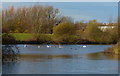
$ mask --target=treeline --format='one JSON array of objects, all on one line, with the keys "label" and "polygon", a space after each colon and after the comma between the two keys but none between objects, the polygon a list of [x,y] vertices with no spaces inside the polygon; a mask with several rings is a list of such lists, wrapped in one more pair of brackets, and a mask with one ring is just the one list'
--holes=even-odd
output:
[{"label": "treeline", "polygon": [[[47,6],[35,5],[34,6],[28,7],[23,7],[17,8],[11,7],[2,11],[2,30],[3,34],[7,33],[28,33],[32,35],[33,35],[33,40],[38,41],[48,42],[61,43],[81,43],[85,42],[102,43],[116,43],[118,40],[118,29],[117,22],[118,24],[117,20],[116,23],[109,23],[107,26],[116,26],[114,27],[116,28],[108,29],[104,31],[97,27],[101,26],[105,26],[105,24],[97,22],[96,20],[91,20],[85,23],[81,21],[79,22],[74,22],[72,18],[64,16],[60,13],[59,9],[55,8],[51,6]],[[5,35],[4,39],[7,39],[8,36]],[[44,36],[44,34],[49,34],[49,36]],[[44,40],[45,39],[47,40]]]},{"label": "treeline", "polygon": [[7,9],[2,11],[2,20],[3,24],[1,25],[3,25],[2,30],[3,32],[16,33],[52,33],[52,30],[53,26],[54,26],[62,22],[69,21],[71,21],[69,17],[62,16],[59,11],[58,9],[54,8],[51,6],[47,6],[33,5],[35,6],[27,7],[21,7],[16,9],[13,7],[11,7]]}]

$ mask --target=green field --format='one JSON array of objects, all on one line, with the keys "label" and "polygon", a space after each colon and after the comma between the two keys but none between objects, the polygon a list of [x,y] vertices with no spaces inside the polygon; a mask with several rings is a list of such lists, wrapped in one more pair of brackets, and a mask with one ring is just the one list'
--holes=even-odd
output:
[{"label": "green field", "polygon": [[[35,40],[35,36],[33,34],[27,33],[11,33],[12,36],[15,37],[16,40],[22,41],[31,40]],[[40,34],[39,40],[40,39],[42,41],[50,41],[51,39],[51,34]]]},{"label": "green field", "polygon": [[16,41],[17,40],[23,41],[28,40],[33,38],[33,35],[28,33],[11,33],[12,36],[15,37]]}]

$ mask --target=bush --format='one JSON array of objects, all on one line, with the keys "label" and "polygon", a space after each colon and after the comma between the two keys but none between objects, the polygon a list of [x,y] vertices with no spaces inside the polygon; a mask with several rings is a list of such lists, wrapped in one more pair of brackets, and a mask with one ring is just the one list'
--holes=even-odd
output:
[{"label": "bush", "polygon": [[45,43],[51,42],[51,34],[34,34],[35,41],[36,40],[40,42],[47,42]]},{"label": "bush", "polygon": [[13,36],[7,33],[3,33],[5,34],[2,34],[2,43],[15,43],[16,40],[15,39]]},{"label": "bush", "polygon": [[75,26],[71,23],[66,22],[59,24],[59,25],[54,27],[53,30],[53,36],[52,34],[53,41],[54,41],[58,43],[70,43],[74,42],[75,38],[76,38],[75,33],[76,33],[74,27]]},{"label": "bush", "polygon": [[119,54],[120,56],[120,47],[119,49],[120,42],[118,42],[118,43],[110,48],[107,49],[103,52],[108,54],[110,53],[111,54]]},{"label": "bush", "polygon": [[115,30],[114,32],[113,29],[108,31],[105,31],[105,32],[99,29],[98,26],[100,26],[100,22],[99,24],[96,20],[91,20],[93,21],[89,21],[85,30],[84,34],[84,38],[90,41],[100,43],[112,43],[118,40],[116,40],[117,36],[116,38],[117,35]]},{"label": "bush", "polygon": [[98,23],[94,20],[90,21],[89,21],[85,30],[84,35],[85,33],[85,38],[91,41],[94,41],[95,42],[100,40],[101,32],[99,28],[98,27]]}]

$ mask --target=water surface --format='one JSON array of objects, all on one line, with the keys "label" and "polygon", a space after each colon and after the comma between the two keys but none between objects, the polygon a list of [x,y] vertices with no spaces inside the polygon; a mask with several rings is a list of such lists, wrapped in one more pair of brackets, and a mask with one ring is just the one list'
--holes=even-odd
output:
[{"label": "water surface", "polygon": [[[19,47],[20,53],[20,58],[18,62],[9,62],[3,64],[3,74],[117,74],[118,72],[118,61],[114,58],[110,56],[106,55],[102,53],[101,52],[105,49],[112,46],[113,45],[60,45],[62,46],[56,45],[26,45],[28,46],[22,45],[16,45]],[[48,47],[49,46],[51,47]]]}]

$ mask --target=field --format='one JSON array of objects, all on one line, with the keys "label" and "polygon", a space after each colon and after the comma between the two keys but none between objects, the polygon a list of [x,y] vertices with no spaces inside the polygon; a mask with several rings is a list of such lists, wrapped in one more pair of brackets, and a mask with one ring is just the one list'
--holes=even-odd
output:
[{"label": "field", "polygon": [[[20,41],[24,41],[35,40],[36,36],[35,38],[35,35],[28,33],[11,33],[11,34],[16,40]],[[51,34],[40,34],[39,36],[39,40],[42,41],[50,41],[51,39]]]},{"label": "field", "polygon": [[16,41],[17,40],[23,41],[28,40],[33,38],[33,35],[28,33],[11,33],[12,36],[15,37]]}]

